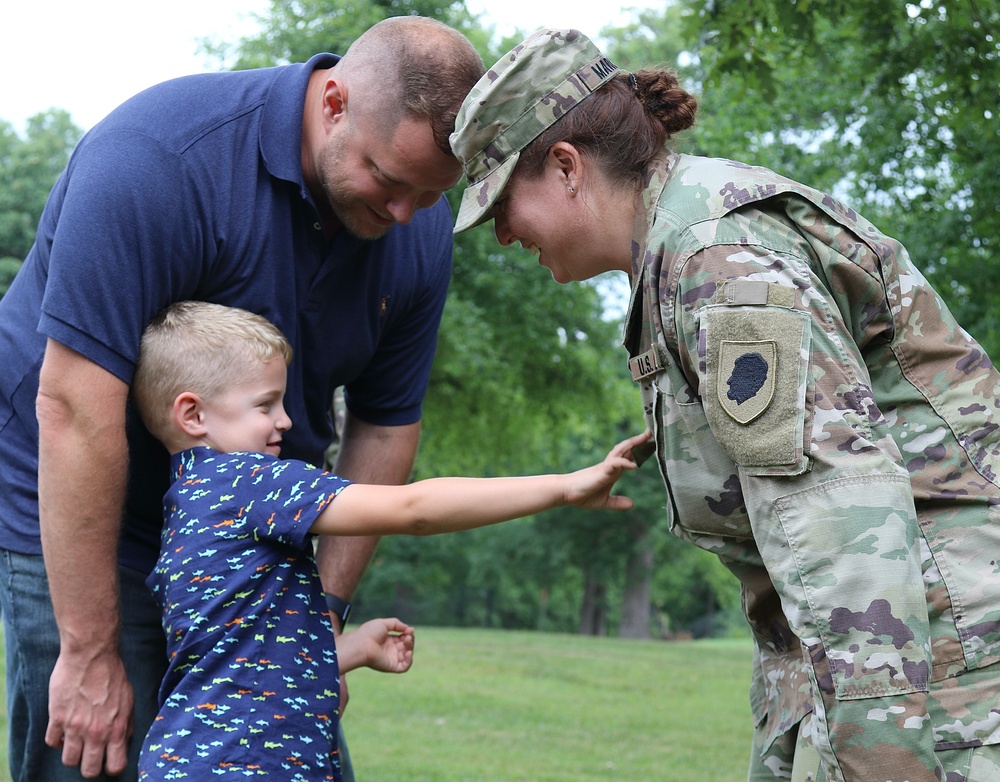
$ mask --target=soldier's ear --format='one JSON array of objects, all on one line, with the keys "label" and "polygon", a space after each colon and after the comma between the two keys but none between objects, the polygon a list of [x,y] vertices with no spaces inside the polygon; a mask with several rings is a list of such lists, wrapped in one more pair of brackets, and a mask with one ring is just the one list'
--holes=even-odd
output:
[{"label": "soldier's ear", "polygon": [[582,155],[574,145],[564,141],[554,143],[549,149],[546,158],[546,165],[553,173],[559,177],[560,181],[565,187],[568,195],[572,198],[578,193],[582,179],[583,168],[585,164]]}]

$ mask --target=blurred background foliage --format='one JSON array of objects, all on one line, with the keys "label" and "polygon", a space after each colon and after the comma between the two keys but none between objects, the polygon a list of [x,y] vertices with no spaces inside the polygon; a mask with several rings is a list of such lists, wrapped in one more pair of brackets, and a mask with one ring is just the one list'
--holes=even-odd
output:
[{"label": "blurred background foliage", "polygon": [[[977,0],[902,2],[893,0],[675,0],[632,11],[628,24],[588,31],[622,67],[672,66],[700,100],[699,122],[674,144],[685,151],[763,165],[842,198],[903,243],[966,328],[996,357],[1000,350],[1000,128],[997,91],[1000,80],[1000,9]],[[619,341],[627,281],[612,274],[581,285],[558,286],[526,251],[498,246],[489,224],[456,236],[454,271],[425,413],[415,478],[451,474],[500,475],[574,469],[600,457],[618,438],[643,428],[639,396],[628,377]],[[737,582],[712,556],[674,539],[666,528],[663,491],[656,468],[650,464],[621,480],[621,491],[637,499],[636,509],[616,516],[567,508],[493,528],[425,539],[384,539],[355,601],[361,616],[393,613],[413,623],[533,629],[647,638],[740,634]],[[229,67],[249,68],[303,60],[318,51],[343,52],[358,34],[382,17],[404,14],[432,15],[467,34],[489,65],[530,31],[502,38],[460,2],[313,0],[272,0],[254,34],[237,41],[204,41],[204,49]],[[54,108],[31,119],[23,136],[0,119],[0,295],[6,291],[30,246],[47,193],[82,133],[65,111]],[[462,186],[447,194],[455,210]]]}]

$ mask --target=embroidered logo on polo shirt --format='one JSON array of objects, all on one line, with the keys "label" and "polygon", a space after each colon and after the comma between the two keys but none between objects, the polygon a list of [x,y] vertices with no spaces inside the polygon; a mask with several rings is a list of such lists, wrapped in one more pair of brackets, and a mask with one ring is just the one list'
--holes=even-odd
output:
[{"label": "embroidered logo on polo shirt", "polygon": [[774,396],[777,355],[777,347],[775,341],[755,341],[751,342],[722,340],[720,347],[720,356],[717,397],[722,408],[730,418],[741,424],[749,424],[767,410]]}]

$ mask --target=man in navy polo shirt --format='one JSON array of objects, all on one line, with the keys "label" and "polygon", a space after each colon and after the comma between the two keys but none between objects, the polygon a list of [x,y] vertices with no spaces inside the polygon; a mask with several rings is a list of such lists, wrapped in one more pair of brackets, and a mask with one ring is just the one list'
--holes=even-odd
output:
[{"label": "man in navy polo shirt", "polygon": [[[452,218],[442,195],[462,173],[447,144],[457,109],[484,69],[466,38],[434,20],[401,16],[379,23],[356,41],[342,58],[320,53],[304,64],[182,78],[151,88],[123,104],[84,137],[49,197],[33,247],[0,306],[0,597],[7,654],[10,757],[14,780],[75,780],[109,774],[135,780],[138,747],[157,708],[156,693],[166,662],[158,613],[143,583],[156,558],[169,455],[142,426],[127,400],[141,334],[148,320],[174,300],[198,299],[242,307],[266,316],[288,336],[297,357],[288,379],[287,408],[296,425],[285,437],[284,455],[318,463],[333,435],[328,412],[335,387],[344,386],[348,411],[336,471],[352,481],[402,484],[409,475],[417,443],[420,415],[450,273]],[[341,539],[318,555],[326,591],[349,600],[377,541]]]}]

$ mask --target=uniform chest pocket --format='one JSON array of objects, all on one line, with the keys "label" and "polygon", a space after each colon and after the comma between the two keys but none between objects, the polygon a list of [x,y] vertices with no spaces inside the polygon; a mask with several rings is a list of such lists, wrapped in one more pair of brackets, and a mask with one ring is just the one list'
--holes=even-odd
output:
[{"label": "uniform chest pocket", "polygon": [[656,442],[657,460],[666,485],[668,514],[671,530],[683,537],[700,537],[751,538],[752,533],[735,464],[715,440],[701,403],[674,362],[669,362],[665,369],[643,380],[642,387],[647,416]]}]

